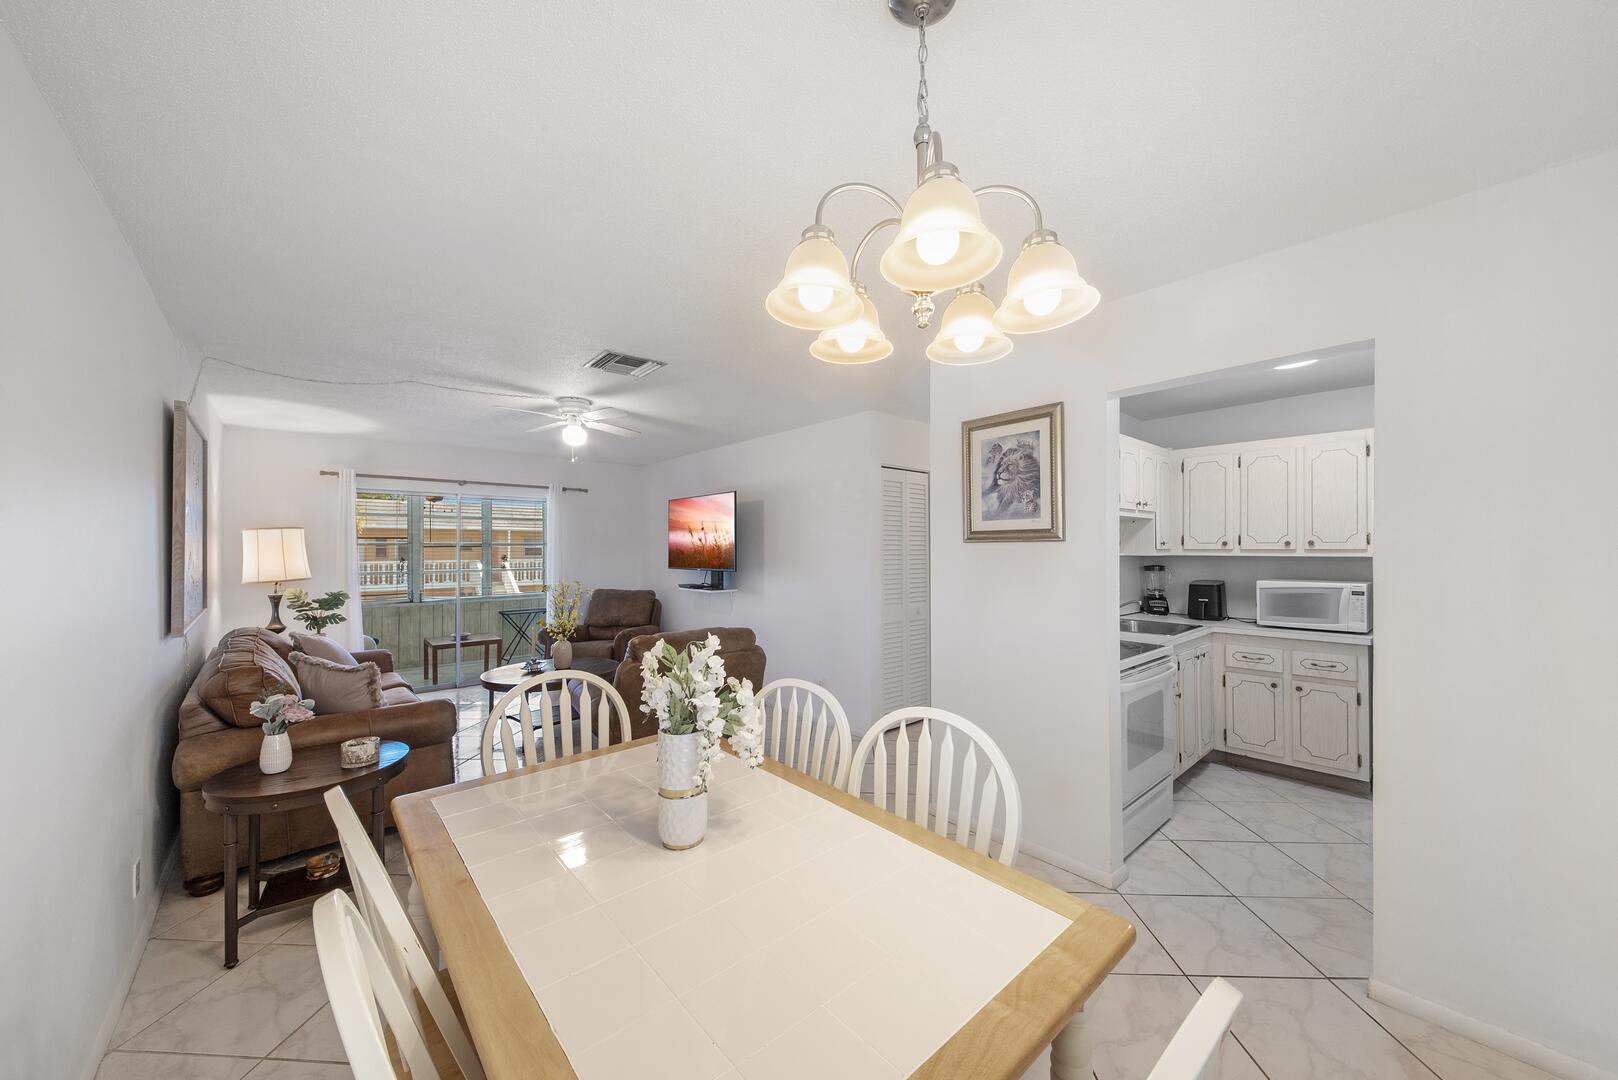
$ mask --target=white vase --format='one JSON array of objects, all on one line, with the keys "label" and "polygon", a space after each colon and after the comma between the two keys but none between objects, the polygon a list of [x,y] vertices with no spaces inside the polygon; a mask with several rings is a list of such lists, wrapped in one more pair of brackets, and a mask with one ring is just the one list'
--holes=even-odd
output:
[{"label": "white vase", "polygon": [[705,836],[707,821],[707,791],[698,791],[697,770],[703,755],[701,736],[696,733],[680,735],[659,732],[658,740],[658,773],[659,779],[658,834],[664,848],[682,850],[697,846]]},{"label": "white vase", "polygon": [[552,643],[550,653],[553,664],[555,670],[566,670],[571,668],[573,657],[573,646],[570,640],[562,639]]},{"label": "white vase", "polygon": [[265,736],[261,745],[259,757],[259,766],[262,773],[269,775],[286,771],[292,763],[292,751],[289,734],[283,733]]}]

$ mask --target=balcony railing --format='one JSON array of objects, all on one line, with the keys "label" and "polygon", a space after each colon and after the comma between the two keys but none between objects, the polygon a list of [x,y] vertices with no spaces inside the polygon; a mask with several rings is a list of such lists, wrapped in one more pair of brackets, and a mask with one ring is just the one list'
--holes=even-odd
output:
[{"label": "balcony railing", "polygon": [[[441,591],[446,594],[438,598],[447,599],[454,594],[458,576],[462,596],[478,596],[482,592],[484,569],[481,561],[427,560],[422,565],[421,589],[429,598]],[[408,566],[404,560],[362,560],[358,563],[361,600],[408,599],[410,594]],[[509,559],[496,566],[491,584],[494,595],[509,595],[515,593],[539,593],[544,583],[544,560],[539,558]]]}]

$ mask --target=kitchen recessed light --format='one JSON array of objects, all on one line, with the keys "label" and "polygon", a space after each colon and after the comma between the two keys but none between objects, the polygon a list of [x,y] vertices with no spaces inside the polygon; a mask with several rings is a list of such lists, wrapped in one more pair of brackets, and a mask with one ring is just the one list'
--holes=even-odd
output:
[{"label": "kitchen recessed light", "polygon": [[1319,358],[1309,358],[1305,359],[1281,364],[1275,366],[1274,370],[1281,371],[1297,369],[1311,365],[1319,362]]}]

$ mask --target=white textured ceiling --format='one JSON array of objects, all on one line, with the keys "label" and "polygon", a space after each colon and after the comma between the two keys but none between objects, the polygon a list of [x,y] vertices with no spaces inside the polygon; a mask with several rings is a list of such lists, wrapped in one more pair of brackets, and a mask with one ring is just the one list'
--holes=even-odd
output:
[{"label": "white textured ceiling", "polygon": [[[1136,393],[1120,398],[1120,412],[1137,420],[1151,420],[1304,395],[1375,385],[1374,342],[1360,342],[1259,362],[1181,382],[1165,388]],[[1315,360],[1306,366],[1278,370],[1276,365]]]},{"label": "white textured ceiling", "polygon": [[[0,16],[133,244],[174,327],[213,355],[279,371],[343,380],[403,378],[588,396],[630,410],[649,437],[632,443],[593,437],[587,457],[642,462],[870,407],[924,415],[926,404],[925,342],[885,284],[873,289],[897,353],[871,368],[836,369],[810,359],[807,336],[769,321],[761,301],[824,188],[854,178],[906,191],[913,159],[914,39],[874,0],[646,2],[355,0],[189,0],[117,5],[81,0],[0,0]],[[1029,188],[1104,297],[1119,296],[1618,144],[1618,5],[1601,0],[1293,0],[1139,3],[963,0],[931,36],[932,117],[967,181]],[[372,390],[295,384],[215,365],[206,378],[253,421],[253,401],[307,404],[362,417],[381,435],[553,452],[556,434],[523,435],[523,418],[493,411],[487,399],[411,386]],[[672,366],[642,383],[580,370],[604,346],[656,357]],[[881,207],[856,197],[833,207],[828,220],[848,247]],[[1029,223],[1013,203],[985,211],[1012,251]],[[1083,362],[1082,325],[1064,333]]]}]

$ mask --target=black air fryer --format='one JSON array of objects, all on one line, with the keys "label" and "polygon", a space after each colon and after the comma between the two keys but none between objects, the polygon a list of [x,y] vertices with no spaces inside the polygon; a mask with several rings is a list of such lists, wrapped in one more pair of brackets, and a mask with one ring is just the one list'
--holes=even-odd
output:
[{"label": "black air fryer", "polygon": [[1188,587],[1187,614],[1190,618],[1205,621],[1218,621],[1227,619],[1226,598],[1226,583],[1222,580],[1197,580],[1191,582]]}]

